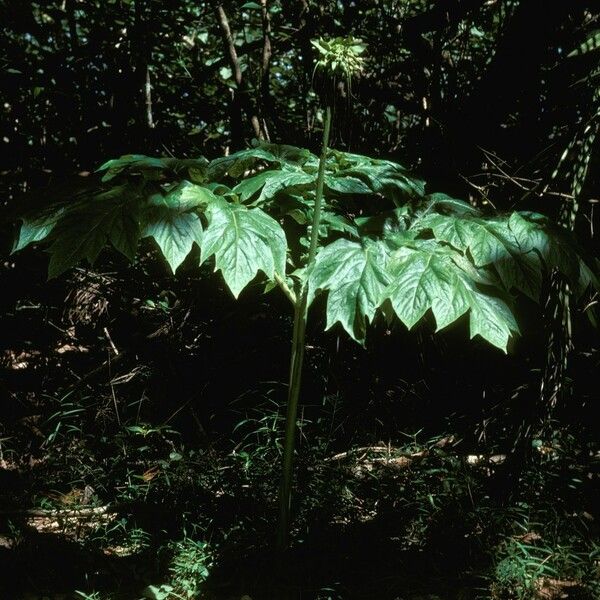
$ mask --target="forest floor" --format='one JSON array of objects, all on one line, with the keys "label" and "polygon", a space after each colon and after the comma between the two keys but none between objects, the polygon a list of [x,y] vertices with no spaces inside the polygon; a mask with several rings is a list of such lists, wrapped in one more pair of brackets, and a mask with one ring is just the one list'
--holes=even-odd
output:
[{"label": "forest floor", "polygon": [[[547,440],[534,440],[525,457],[511,452],[526,407],[538,398],[539,377],[525,361],[488,355],[479,347],[467,354],[446,337],[444,351],[421,343],[428,356],[407,353],[398,360],[398,343],[391,335],[366,350],[329,336],[316,337],[309,352],[297,450],[292,548],[283,559],[272,554],[277,518],[284,411],[289,349],[286,312],[269,308],[259,293],[233,308],[202,283],[149,277],[141,263],[123,279],[78,270],[70,281],[27,279],[28,289],[16,273],[6,283],[8,309],[0,313],[3,348],[0,357],[0,600],[59,598],[97,600],[179,599],[270,600],[280,597],[308,600],[597,600],[600,596],[599,494],[600,465],[594,420],[584,416],[598,387],[592,380],[580,402],[569,406],[570,423],[554,427]],[[589,354],[582,363],[590,373],[597,367],[597,354]],[[39,258],[31,254],[31,272],[39,272]],[[197,297],[203,298],[203,310],[191,310]]]},{"label": "forest floor", "polygon": [[[569,518],[546,506],[520,503],[497,505],[489,500],[490,483],[506,456],[457,456],[449,447],[452,438],[447,437],[422,448],[379,446],[338,453],[308,467],[309,474],[320,468],[320,485],[332,485],[339,497],[335,513],[326,514],[331,506],[311,509],[313,522],[301,522],[293,549],[284,558],[272,556],[264,542],[272,533],[272,521],[245,496],[238,501],[232,495],[223,505],[218,499],[229,496],[222,479],[212,508],[231,524],[229,532],[216,543],[217,532],[187,533],[183,542],[172,538],[178,507],[152,500],[101,506],[86,488],[72,490],[71,495],[46,498],[48,508],[15,506],[0,513],[0,596],[1,600],[134,599],[206,598],[213,600],[264,600],[273,598],[316,599],[463,600],[484,598],[593,599],[593,586],[599,584],[597,556],[586,564],[583,547],[575,548],[573,535],[579,525],[594,526],[594,515],[585,511]],[[28,475],[5,462],[0,472],[14,493],[20,488],[17,479]],[[6,507],[6,484],[0,496]],[[557,542],[569,538],[570,547]]]}]

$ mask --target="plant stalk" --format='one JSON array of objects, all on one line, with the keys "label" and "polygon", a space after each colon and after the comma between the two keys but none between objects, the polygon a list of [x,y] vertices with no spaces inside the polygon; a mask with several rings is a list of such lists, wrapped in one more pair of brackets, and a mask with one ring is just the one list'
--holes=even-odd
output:
[{"label": "plant stalk", "polygon": [[[308,299],[307,276],[301,285],[295,307],[289,382],[285,431],[282,476],[279,501],[280,512],[277,539],[277,549],[283,551],[288,549],[291,519],[291,501],[293,477],[293,463],[295,443],[297,409],[300,392],[305,345],[305,334],[307,321]],[[325,114],[321,153],[319,164],[309,250],[305,273],[309,273],[315,259],[318,247],[318,240],[321,214],[326,156],[328,151],[331,123],[331,107],[327,106]]]}]

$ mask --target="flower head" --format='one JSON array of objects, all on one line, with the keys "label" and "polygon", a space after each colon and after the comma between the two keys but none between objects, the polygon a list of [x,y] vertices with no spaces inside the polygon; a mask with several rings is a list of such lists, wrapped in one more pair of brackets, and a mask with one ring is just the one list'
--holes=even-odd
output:
[{"label": "flower head", "polygon": [[318,50],[319,56],[314,70],[335,80],[341,80],[349,84],[353,77],[359,76],[363,69],[365,61],[362,55],[367,46],[359,39],[351,37],[337,37],[330,40],[326,40],[320,39],[311,41],[312,45]]}]

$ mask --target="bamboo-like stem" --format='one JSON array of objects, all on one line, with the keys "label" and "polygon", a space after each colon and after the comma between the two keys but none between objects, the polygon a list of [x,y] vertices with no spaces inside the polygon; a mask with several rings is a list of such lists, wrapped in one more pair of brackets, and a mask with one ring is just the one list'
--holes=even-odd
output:
[{"label": "bamboo-like stem", "polygon": [[[304,357],[308,302],[308,286],[305,278],[300,288],[297,301],[295,307],[287,407],[282,474],[279,502],[280,511],[277,538],[277,547],[281,552],[289,547],[289,539],[291,519],[291,497],[293,478],[293,464],[295,441],[297,408],[300,392],[303,361]],[[322,146],[317,178],[317,183],[308,257],[305,272],[309,273],[315,259],[318,246],[319,226],[320,226],[326,156],[328,150],[331,122],[331,107],[327,106],[325,115]]]}]

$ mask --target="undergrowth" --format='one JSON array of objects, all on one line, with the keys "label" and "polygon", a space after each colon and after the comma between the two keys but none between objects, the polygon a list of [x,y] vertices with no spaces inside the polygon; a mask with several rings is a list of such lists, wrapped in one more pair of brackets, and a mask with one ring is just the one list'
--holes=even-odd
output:
[{"label": "undergrowth", "polygon": [[[85,432],[85,413],[97,411],[87,395],[57,401],[60,407],[41,426],[45,458],[34,478],[37,506],[48,511],[108,507],[110,511],[83,520],[66,515],[45,523],[13,519],[11,535],[17,549],[33,529],[43,526],[96,556],[120,557],[136,567],[125,577],[86,570],[89,591],[78,594],[87,599],[128,598],[134,593],[161,600],[223,597],[223,591],[262,598],[273,581],[288,577],[293,589],[309,573],[303,598],[366,598],[346,570],[366,559],[359,547],[379,539],[395,557],[384,561],[398,573],[389,577],[380,597],[388,597],[408,581],[419,589],[418,579],[427,574],[433,590],[449,580],[456,589],[449,597],[513,600],[568,597],[593,600],[600,592],[599,549],[591,500],[595,483],[595,456],[565,432],[543,445],[536,443],[529,465],[522,471],[518,491],[507,501],[495,497],[494,482],[502,468],[503,455],[469,454],[462,439],[451,433],[429,437],[421,431],[382,442],[373,437],[377,431],[354,433],[343,451],[340,439],[347,416],[341,397],[328,397],[301,415],[295,551],[305,566],[291,573],[268,572],[273,561],[265,554],[272,537],[276,506],[274,493],[281,451],[280,426],[282,409],[277,386],[268,386],[247,398],[242,397],[229,408],[237,424],[230,439],[213,440],[201,450],[185,440],[171,425],[129,420],[111,426],[113,433],[99,438]],[[342,542],[357,546],[337,558],[329,556],[326,569],[313,555],[329,549],[339,553]],[[38,477],[48,472],[54,473],[51,488]],[[240,580],[231,577],[231,569],[239,569]]]},{"label": "undergrowth", "polygon": [[[282,446],[281,431],[285,385],[264,379],[262,384],[251,386],[264,359],[249,340],[245,346],[220,345],[213,329],[251,327],[279,345],[281,317],[253,304],[236,320],[218,317],[225,307],[190,318],[186,297],[204,293],[204,288],[164,293],[169,302],[159,309],[145,304],[165,282],[137,286],[136,295],[111,298],[113,314],[131,305],[138,313],[119,327],[142,331],[151,338],[126,346],[127,333],[112,338],[120,354],[106,348],[111,360],[100,375],[74,386],[70,370],[84,371],[106,361],[106,354],[88,358],[82,350],[50,354],[35,372],[51,371],[54,379],[43,381],[43,396],[25,391],[17,396],[25,418],[3,418],[0,433],[0,509],[7,511],[0,524],[0,540],[12,557],[3,573],[27,571],[28,580],[12,578],[0,597],[18,598],[24,586],[97,600],[130,600],[142,596],[167,599],[274,598],[277,586],[298,597],[336,600],[418,598],[514,600],[599,597],[597,516],[598,448],[580,424],[555,425],[549,439],[535,440],[528,463],[509,464],[518,406],[470,408],[478,393],[476,369],[461,381],[465,407],[454,402],[451,419],[437,397],[455,367],[438,360],[437,370],[421,375],[410,361],[401,373],[393,355],[388,376],[379,355],[318,339],[308,355],[313,377],[298,419],[296,494],[291,569],[282,569],[268,550],[273,541]],[[93,347],[106,321],[76,324],[77,345]],[[202,373],[203,387],[190,364],[230,364],[238,359],[239,379],[227,378],[218,370]],[[489,390],[491,406],[506,397],[508,382]],[[72,334],[54,329],[58,348],[75,344]],[[41,317],[61,323],[59,313],[38,311]],[[263,373],[278,372],[278,364],[267,364]],[[442,360],[463,360],[446,350]],[[91,510],[84,518],[68,511]],[[364,372],[374,372],[372,380],[362,382]]]}]

